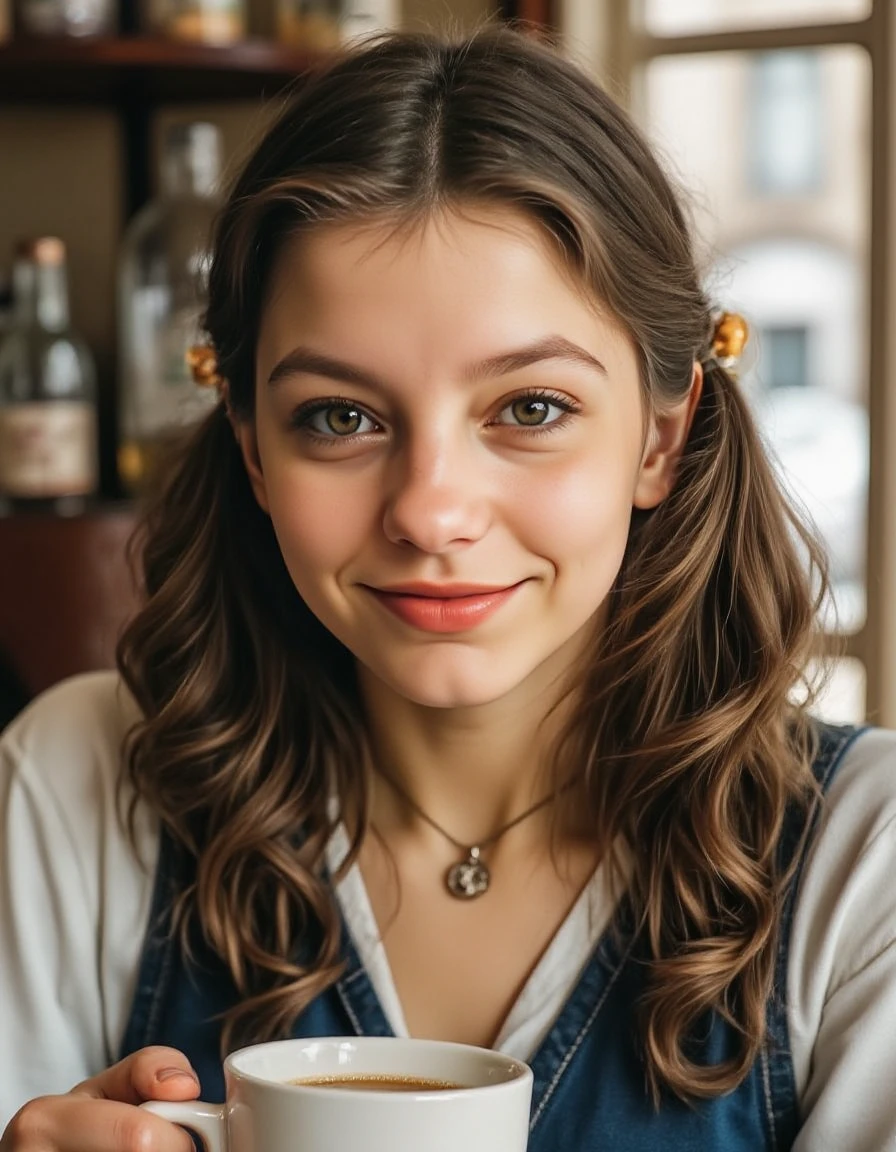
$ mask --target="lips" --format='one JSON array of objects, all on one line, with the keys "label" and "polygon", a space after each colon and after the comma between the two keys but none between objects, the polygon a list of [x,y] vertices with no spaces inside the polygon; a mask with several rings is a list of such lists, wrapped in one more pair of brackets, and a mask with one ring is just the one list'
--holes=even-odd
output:
[{"label": "lips", "polygon": [[476,627],[496,613],[520,589],[521,583],[502,587],[468,584],[441,585],[415,582],[378,588],[368,586],[368,590],[380,605],[406,624],[424,631],[444,634],[464,632]]}]

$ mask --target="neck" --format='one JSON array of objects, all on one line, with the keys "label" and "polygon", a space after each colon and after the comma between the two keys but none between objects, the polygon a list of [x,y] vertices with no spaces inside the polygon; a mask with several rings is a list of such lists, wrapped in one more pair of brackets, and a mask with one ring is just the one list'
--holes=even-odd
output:
[{"label": "neck", "polygon": [[[417,824],[419,817],[403,799],[401,791],[460,843],[477,844],[551,793],[556,784],[550,769],[550,751],[565,710],[561,704],[547,717],[528,700],[511,698],[470,709],[437,709],[420,706],[391,692],[385,684],[360,672],[360,684],[367,716],[373,770],[373,820],[381,831]],[[529,829],[547,828],[552,806],[548,805],[525,823]],[[383,775],[398,785],[398,791],[382,779]]]}]

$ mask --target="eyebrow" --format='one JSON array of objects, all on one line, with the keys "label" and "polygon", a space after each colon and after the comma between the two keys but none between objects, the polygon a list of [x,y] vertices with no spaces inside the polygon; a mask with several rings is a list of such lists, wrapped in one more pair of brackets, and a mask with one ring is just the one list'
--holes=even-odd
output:
[{"label": "eyebrow", "polygon": [[[559,360],[578,364],[606,376],[607,372],[601,361],[578,345],[564,337],[552,335],[519,349],[489,357],[466,368],[463,374],[464,379],[471,382],[479,379],[500,377],[544,361]],[[346,362],[301,346],[292,350],[277,363],[269,375],[268,384],[272,386],[291,376],[300,374],[315,375],[343,383],[354,384],[378,390],[385,390],[385,384],[380,376]]]}]

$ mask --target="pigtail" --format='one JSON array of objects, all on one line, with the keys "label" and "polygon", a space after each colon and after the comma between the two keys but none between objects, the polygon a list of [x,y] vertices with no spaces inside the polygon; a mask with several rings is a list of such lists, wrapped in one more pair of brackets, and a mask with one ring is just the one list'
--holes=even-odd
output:
[{"label": "pigtail", "polygon": [[[716,1095],[737,1085],[754,1062],[765,1037],[765,1015],[774,975],[778,919],[786,879],[776,853],[787,806],[807,804],[813,790],[811,730],[803,708],[784,705],[814,649],[815,618],[825,585],[824,560],[810,532],[783,498],[740,389],[725,369],[711,362],[675,487],[665,502],[636,522],[584,702],[567,730],[560,762],[575,754],[589,758],[589,788],[606,844],[619,834],[636,847],[630,893],[635,920],[647,946],[646,989],[640,1007],[647,1079],[657,1102],[664,1087],[683,1097]],[[694,1036],[713,1010],[734,1026],[740,1046],[725,1062],[708,1066],[692,1058]],[[815,568],[814,597],[805,581],[805,555]]]},{"label": "pigtail", "polygon": [[135,543],[141,554],[147,602],[120,640],[117,665],[144,715],[127,742],[126,765],[136,791],[157,812],[179,849],[195,862],[195,880],[176,898],[175,923],[187,955],[196,930],[227,964],[243,1000],[227,1018],[223,1040],[226,1049],[235,1040],[282,1034],[299,1011],[340,974],[340,923],[319,863],[334,822],[327,803],[334,790],[348,798],[343,811],[358,830],[366,821],[358,789],[345,786],[345,775],[359,771],[360,751],[351,738],[359,727],[351,712],[351,673],[347,655],[301,603],[284,564],[269,521],[255,500],[222,402],[181,448],[168,479],[148,509]]}]

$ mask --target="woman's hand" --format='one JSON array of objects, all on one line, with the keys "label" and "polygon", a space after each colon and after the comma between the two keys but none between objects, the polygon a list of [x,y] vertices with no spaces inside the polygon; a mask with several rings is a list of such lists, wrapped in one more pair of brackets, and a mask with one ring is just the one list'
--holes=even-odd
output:
[{"label": "woman's hand", "polygon": [[198,1080],[185,1056],[174,1048],[150,1047],[139,1051],[72,1089],[68,1094],[37,1098],[24,1105],[12,1119],[0,1139],[0,1152],[193,1152],[193,1144],[185,1129],[135,1106],[147,1100],[185,1101],[198,1098],[200,1089]]}]

